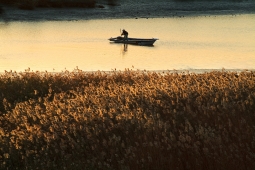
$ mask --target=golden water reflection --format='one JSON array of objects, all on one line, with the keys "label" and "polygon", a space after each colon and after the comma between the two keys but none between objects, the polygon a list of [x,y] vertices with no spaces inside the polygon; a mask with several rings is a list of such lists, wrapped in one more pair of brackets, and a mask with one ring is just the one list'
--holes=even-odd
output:
[{"label": "golden water reflection", "polygon": [[[106,70],[104,71],[115,69],[122,70],[133,66],[137,69],[155,70],[190,69],[219,69],[223,68],[230,69],[254,69],[255,61],[255,15],[240,15],[236,16],[208,16],[177,18],[130,19],[94,20],[83,21],[39,22],[20,22],[0,23],[0,71],[9,70],[23,71],[29,67],[33,70],[45,71],[43,70],[53,71],[72,70],[77,67],[85,71]],[[129,33],[129,37],[146,38],[159,38],[152,47],[137,46],[109,43],[108,38],[120,35],[120,29],[125,28]]]}]

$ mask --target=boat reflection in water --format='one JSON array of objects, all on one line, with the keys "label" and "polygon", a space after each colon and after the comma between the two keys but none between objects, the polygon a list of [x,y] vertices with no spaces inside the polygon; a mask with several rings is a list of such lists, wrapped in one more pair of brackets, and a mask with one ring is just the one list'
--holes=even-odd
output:
[{"label": "boat reflection in water", "polygon": [[109,38],[109,41],[116,43],[132,44],[133,45],[149,46],[152,46],[156,40],[159,40],[156,38],[147,39],[137,38],[130,38],[126,39],[120,36],[113,38]]},{"label": "boat reflection in water", "polygon": [[125,43],[124,46],[123,51],[126,52],[128,51],[128,44]]},{"label": "boat reflection in water", "polygon": [[120,56],[123,57],[127,55],[128,53],[128,44],[117,44],[120,45]]}]

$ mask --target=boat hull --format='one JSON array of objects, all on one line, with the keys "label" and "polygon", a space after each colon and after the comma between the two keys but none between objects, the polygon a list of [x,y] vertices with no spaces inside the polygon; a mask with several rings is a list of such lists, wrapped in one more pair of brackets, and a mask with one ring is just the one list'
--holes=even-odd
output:
[{"label": "boat hull", "polygon": [[159,40],[155,38],[149,39],[135,38],[131,38],[125,39],[122,37],[114,37],[116,38],[112,38],[108,39],[112,42],[117,43],[129,44],[138,45],[148,46],[152,46],[155,42],[157,40]]}]

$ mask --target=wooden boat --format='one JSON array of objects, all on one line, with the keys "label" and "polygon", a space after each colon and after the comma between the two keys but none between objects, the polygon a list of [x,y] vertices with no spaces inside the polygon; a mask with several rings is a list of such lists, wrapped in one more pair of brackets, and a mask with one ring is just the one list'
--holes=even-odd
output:
[{"label": "wooden boat", "polygon": [[134,38],[130,38],[126,39],[128,40],[124,39],[124,37],[119,36],[114,38],[109,38],[110,41],[116,43],[122,43],[126,44],[141,45],[148,46],[152,46],[156,40],[159,40],[155,38],[150,39]]}]

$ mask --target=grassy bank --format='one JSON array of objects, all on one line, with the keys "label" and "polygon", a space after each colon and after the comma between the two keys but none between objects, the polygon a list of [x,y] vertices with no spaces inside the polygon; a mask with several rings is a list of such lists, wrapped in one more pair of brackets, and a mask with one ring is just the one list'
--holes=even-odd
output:
[{"label": "grassy bank", "polygon": [[102,72],[87,73],[77,70],[73,72],[58,73],[54,74],[43,72],[24,72],[20,73],[8,72],[0,75],[0,169],[109,169],[191,169],[255,169],[255,72],[249,71],[239,73],[231,72],[213,72],[200,74],[162,73],[129,70],[122,72],[115,71],[107,74]]}]

